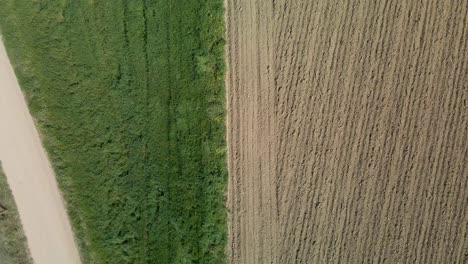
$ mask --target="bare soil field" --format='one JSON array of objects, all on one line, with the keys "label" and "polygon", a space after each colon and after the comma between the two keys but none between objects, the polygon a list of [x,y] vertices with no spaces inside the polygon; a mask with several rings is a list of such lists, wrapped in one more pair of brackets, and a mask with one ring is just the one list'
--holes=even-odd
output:
[{"label": "bare soil field", "polygon": [[226,0],[228,45],[227,49],[228,151],[229,181],[228,206],[230,211],[229,238],[230,263],[468,263],[468,39],[468,2],[463,0],[447,1],[377,1],[371,0],[349,1]]},{"label": "bare soil field", "polygon": [[[42,147],[39,135],[29,112],[27,106],[2,42],[0,40],[0,159],[10,187],[16,203],[33,261],[37,264],[69,264],[80,263],[80,260],[70,225],[61,196],[58,189],[55,177],[46,153]],[[0,263],[3,264],[5,260],[0,259]]]}]

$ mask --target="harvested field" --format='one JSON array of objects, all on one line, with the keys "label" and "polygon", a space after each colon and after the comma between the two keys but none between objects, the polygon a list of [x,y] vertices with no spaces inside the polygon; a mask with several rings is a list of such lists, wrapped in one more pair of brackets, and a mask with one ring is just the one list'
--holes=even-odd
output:
[{"label": "harvested field", "polygon": [[229,44],[227,48],[228,162],[230,176],[228,202],[230,212],[229,239],[230,263],[468,263],[468,73],[467,69],[468,1],[375,1],[371,0],[349,1],[294,1],[228,0],[226,17]]}]

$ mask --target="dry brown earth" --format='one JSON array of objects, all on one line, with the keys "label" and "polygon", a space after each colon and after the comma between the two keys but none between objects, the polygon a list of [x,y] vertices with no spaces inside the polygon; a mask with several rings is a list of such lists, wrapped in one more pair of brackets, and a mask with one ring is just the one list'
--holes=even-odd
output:
[{"label": "dry brown earth", "polygon": [[468,263],[468,20],[468,0],[443,1],[435,0],[413,1],[379,0],[338,1],[280,0],[226,0],[228,41],[227,53],[228,69],[227,77],[229,164],[230,177],[228,206],[230,210],[229,249],[231,263]]}]

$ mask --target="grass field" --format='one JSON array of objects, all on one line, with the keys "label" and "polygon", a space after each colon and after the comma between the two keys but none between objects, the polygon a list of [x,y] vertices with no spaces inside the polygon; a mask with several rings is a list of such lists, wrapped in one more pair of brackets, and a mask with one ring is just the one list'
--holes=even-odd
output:
[{"label": "grass field", "polygon": [[34,117],[43,136],[43,141],[53,163],[60,186],[63,192],[84,263],[224,263],[226,240],[226,210],[224,206],[224,196],[227,179],[225,160],[225,133],[224,123],[225,109],[223,49],[224,45],[223,0],[191,1],[130,1],[2,0],[0,4],[0,24],[3,38]]},{"label": "grass field", "polygon": [[25,264],[32,263],[27,245],[26,238],[25,238],[16,206],[5,176],[0,165],[0,263],[5,264]]}]

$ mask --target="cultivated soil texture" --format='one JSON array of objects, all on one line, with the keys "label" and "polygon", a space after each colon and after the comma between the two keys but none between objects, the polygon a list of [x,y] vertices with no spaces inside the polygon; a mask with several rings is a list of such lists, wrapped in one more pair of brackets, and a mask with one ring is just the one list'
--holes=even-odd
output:
[{"label": "cultivated soil texture", "polygon": [[[66,214],[63,202],[57,186],[56,180],[45,152],[41,144],[40,138],[31,116],[3,45],[0,40],[0,160],[15,200],[34,263],[39,264],[69,264],[80,263],[79,257],[68,218]],[[5,263],[0,259],[1,264]]]},{"label": "cultivated soil texture", "polygon": [[228,41],[227,54],[228,68],[227,77],[229,182],[228,205],[230,211],[229,238],[230,263],[468,263],[468,62],[467,58],[468,22],[468,1],[377,1],[371,0],[349,1],[226,0]]}]

